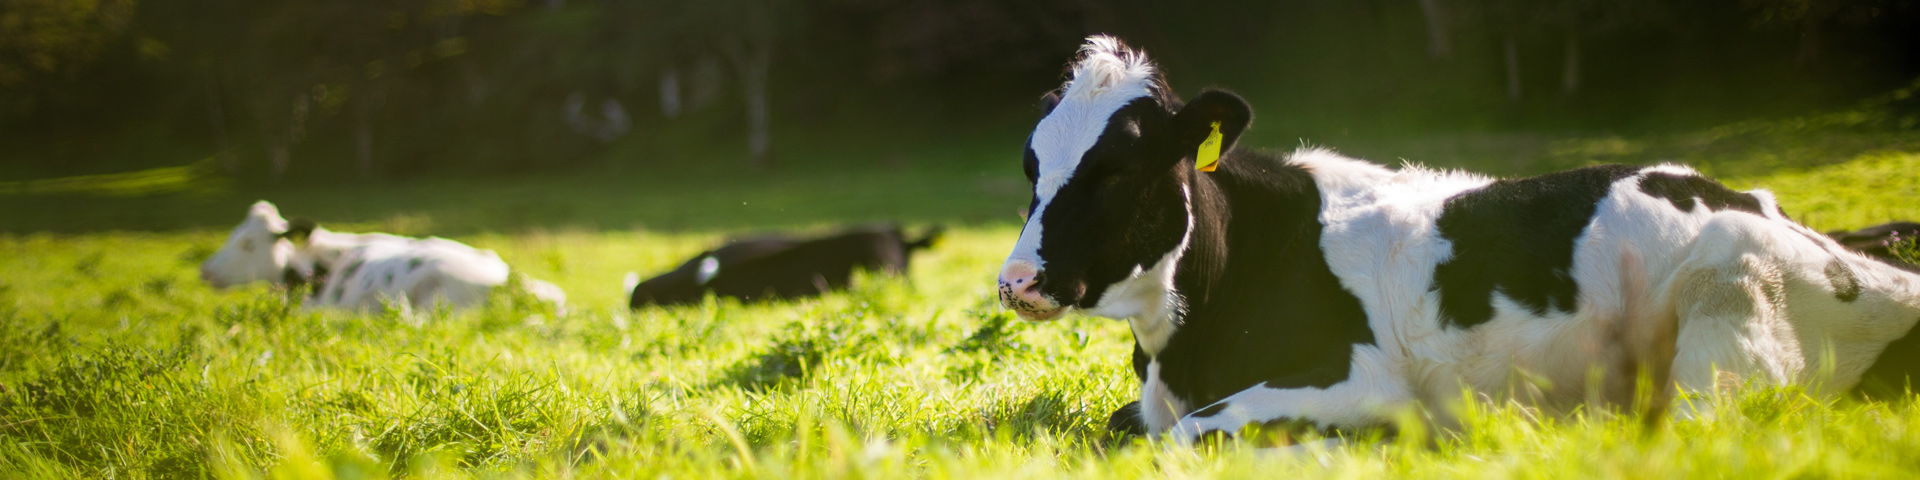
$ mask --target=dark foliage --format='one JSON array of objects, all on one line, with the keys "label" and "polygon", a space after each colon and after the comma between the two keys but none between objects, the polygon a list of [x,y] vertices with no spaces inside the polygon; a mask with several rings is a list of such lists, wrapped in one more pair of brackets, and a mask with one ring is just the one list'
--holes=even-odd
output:
[{"label": "dark foliage", "polygon": [[1280,112],[1256,134],[1283,140],[1341,135],[1356,130],[1391,132],[1501,128],[1629,128],[1648,123],[1702,121],[1841,104],[1906,83],[1920,70],[1920,3],[1890,0],[1656,2],[1429,0],[1418,2],[1216,2],[1192,6],[1077,0],[583,1],[579,0],[188,2],[21,0],[0,14],[0,179],[33,178],[182,164],[211,157],[229,177],[305,182],[447,174],[480,175],[631,165],[653,168],[691,157],[727,164],[747,157],[758,97],[773,131],[772,153],[918,138],[997,125],[1027,114],[1034,94],[1058,83],[1061,65],[1084,34],[1112,32],[1146,48],[1185,85],[1237,85],[1262,111]]}]

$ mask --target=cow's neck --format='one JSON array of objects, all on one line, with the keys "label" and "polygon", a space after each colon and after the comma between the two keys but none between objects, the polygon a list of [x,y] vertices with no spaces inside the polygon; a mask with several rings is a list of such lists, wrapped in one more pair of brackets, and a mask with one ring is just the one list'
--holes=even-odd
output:
[{"label": "cow's neck", "polygon": [[[1219,292],[1220,281],[1234,270],[1259,270],[1285,267],[1256,260],[1282,258],[1274,255],[1243,255],[1254,262],[1230,262],[1229,254],[1235,247],[1286,250],[1301,242],[1318,242],[1317,236],[1304,235],[1312,224],[1289,229],[1285,222],[1312,221],[1320,203],[1311,175],[1302,169],[1262,155],[1234,152],[1215,173],[1189,172],[1184,184],[1191,228],[1181,247],[1154,266],[1154,270],[1177,264],[1171,273],[1173,290],[1167,293],[1171,307],[1159,312],[1150,311],[1130,319],[1137,340],[1146,355],[1157,355],[1180,329],[1193,326],[1187,322],[1206,322],[1205,316],[1189,315],[1193,312],[1203,312]],[[1270,235],[1277,230],[1288,233],[1279,239]]]},{"label": "cow's neck", "polygon": [[358,234],[332,232],[322,228],[316,228],[304,243],[296,244],[292,262],[310,276],[317,266],[332,265],[346,252],[364,243]]}]

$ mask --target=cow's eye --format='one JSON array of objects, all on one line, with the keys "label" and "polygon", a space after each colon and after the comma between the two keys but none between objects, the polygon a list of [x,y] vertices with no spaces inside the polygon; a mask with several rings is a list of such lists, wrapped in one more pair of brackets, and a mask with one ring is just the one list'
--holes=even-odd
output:
[{"label": "cow's eye", "polygon": [[241,244],[242,251],[250,252],[254,250],[254,243],[251,241],[246,241]]}]

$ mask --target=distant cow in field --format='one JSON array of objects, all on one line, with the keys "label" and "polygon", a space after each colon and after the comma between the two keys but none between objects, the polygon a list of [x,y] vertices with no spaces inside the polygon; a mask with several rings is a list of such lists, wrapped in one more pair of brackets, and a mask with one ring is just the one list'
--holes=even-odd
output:
[{"label": "distant cow in field", "polygon": [[1852,231],[1841,230],[1828,232],[1828,236],[1848,248],[1909,271],[1920,272],[1920,266],[1899,258],[1893,254],[1892,248],[1902,243],[1909,244],[1920,241],[1920,223],[1905,221],[1896,221]]},{"label": "distant cow in field", "polygon": [[[442,301],[456,310],[485,304],[490,290],[508,283],[510,268],[496,253],[438,237],[412,238],[380,233],[357,234],[333,232],[304,219],[285,220],[271,202],[259,201],[249,209],[246,219],[232,232],[223,247],[201,265],[201,278],[216,289],[263,281],[295,288],[312,287],[302,307],[332,307],[363,311],[381,308],[384,302],[404,300],[406,306],[418,310]],[[565,293],[553,284],[522,276],[524,287],[535,296],[564,309]]]},{"label": "distant cow in field", "polygon": [[913,251],[931,247],[942,233],[938,227],[931,228],[918,238],[909,240],[898,226],[873,225],[846,230],[822,237],[806,239],[772,236],[743,239],[697,255],[674,270],[638,283],[631,288],[630,307],[696,303],[709,291],[718,296],[750,301],[808,297],[846,288],[855,269],[905,275]]},{"label": "distant cow in field", "polygon": [[[1393,169],[1314,148],[1276,155],[1232,148],[1253,119],[1250,105],[1229,91],[1206,90],[1186,102],[1178,98],[1145,54],[1098,35],[1083,46],[1064,87],[1042,98],[1047,111],[1027,140],[1023,164],[1033,192],[1029,217],[998,277],[1001,303],[1024,318],[1041,322],[1072,311],[1129,321],[1136,341],[1132,364],[1140,381],[1139,400],[1113,413],[1111,427],[1189,441],[1258,424],[1333,430],[1386,426],[1402,407],[1426,403],[1444,426],[1464,387],[1481,399],[1514,399],[1559,412],[1595,398],[1620,406],[1640,395],[1666,399],[1672,388],[1706,393],[1720,386],[1796,384],[1821,392],[1844,391],[1865,380],[1902,380],[1920,364],[1902,340],[1920,317],[1920,277],[1856,253],[1785,217],[1770,192],[1734,191],[1686,167],[1605,165],[1513,180],[1408,165]],[[1653,392],[1634,392],[1639,376],[1652,379]]]}]

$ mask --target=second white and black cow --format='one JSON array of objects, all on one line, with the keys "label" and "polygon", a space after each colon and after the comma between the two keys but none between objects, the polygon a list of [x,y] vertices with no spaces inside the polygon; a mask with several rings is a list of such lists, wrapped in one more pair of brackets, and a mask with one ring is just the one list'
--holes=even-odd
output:
[{"label": "second white and black cow", "polygon": [[[1114,428],[1173,436],[1182,441],[1259,424],[1303,425],[1322,430],[1388,425],[1395,411],[1416,404],[1443,406],[1460,400],[1463,387],[1483,398],[1514,398],[1552,409],[1652,392],[1630,392],[1639,374],[1688,391],[1709,392],[1726,384],[1805,385],[1817,392],[1842,391],[1864,381],[1904,383],[1917,358],[1902,339],[1920,318],[1920,277],[1857,254],[1786,218],[1768,191],[1735,192],[1683,166],[1599,166],[1509,180],[1410,166],[1394,169],[1312,148],[1279,155],[1232,148],[1253,119],[1250,106],[1235,94],[1211,89],[1182,102],[1144,55],[1107,36],[1091,37],[1070,66],[1071,80],[1043,100],[1047,111],[1027,141],[1023,168],[1033,187],[1031,213],[998,278],[1001,303],[1028,320],[1049,320],[1071,311],[1129,321],[1136,343],[1132,364],[1140,380],[1139,401],[1113,414]],[[1209,142],[1221,150],[1215,171],[1196,171],[1196,158]],[[1451,409],[1436,408],[1444,424]]]},{"label": "second white and black cow", "polygon": [[674,305],[698,303],[709,291],[717,296],[750,301],[774,300],[815,296],[849,287],[855,270],[901,275],[907,272],[914,251],[931,248],[941,235],[942,228],[932,227],[916,238],[909,239],[897,225],[866,225],[812,238],[765,236],[737,240],[695,256],[675,269],[629,286],[630,308],[639,308],[650,305]]},{"label": "second white and black cow", "polygon": [[[412,238],[381,233],[352,234],[329,231],[308,220],[283,218],[273,204],[263,200],[252,205],[242,223],[232,232],[223,247],[201,265],[201,278],[216,289],[263,281],[311,291],[302,303],[303,308],[330,307],[364,311],[378,309],[395,300],[413,310],[428,309],[441,302],[457,310],[484,305],[492,289],[508,284],[510,269],[497,253],[439,237]],[[565,294],[558,286],[522,275],[522,285],[533,296],[564,310]]]}]

